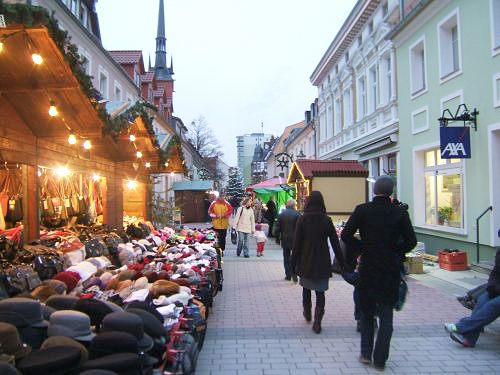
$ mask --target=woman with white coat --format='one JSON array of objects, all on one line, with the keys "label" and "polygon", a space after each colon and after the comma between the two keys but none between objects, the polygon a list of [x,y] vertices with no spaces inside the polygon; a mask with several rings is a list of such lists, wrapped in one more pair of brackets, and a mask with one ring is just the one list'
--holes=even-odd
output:
[{"label": "woman with white coat", "polygon": [[234,227],[238,233],[237,256],[240,256],[242,249],[245,258],[249,258],[248,237],[249,235],[254,233],[255,229],[255,220],[251,197],[246,197],[243,201],[241,205],[238,209],[236,213],[235,218]]}]

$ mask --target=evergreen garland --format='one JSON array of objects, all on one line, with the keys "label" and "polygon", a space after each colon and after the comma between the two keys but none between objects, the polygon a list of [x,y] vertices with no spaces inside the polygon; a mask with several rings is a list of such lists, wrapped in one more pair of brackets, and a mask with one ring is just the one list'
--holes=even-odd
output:
[{"label": "evergreen garland", "polygon": [[[137,102],[123,113],[113,118],[107,113],[105,109],[98,108],[98,101],[102,98],[98,90],[94,89],[90,76],[86,74],[82,67],[83,61],[78,53],[78,47],[71,43],[71,38],[66,31],[60,29],[57,19],[44,8],[39,6],[33,6],[25,4],[4,4],[3,0],[0,0],[0,13],[5,16],[5,20],[8,25],[13,25],[18,24],[27,27],[36,27],[45,26],[49,34],[56,44],[78,81],[82,90],[89,99],[104,123],[104,133],[110,135],[116,142],[121,134],[125,132],[136,117],[140,116],[154,145],[157,149],[159,160],[164,160],[162,164],[169,158],[170,154],[161,149],[159,144],[156,138],[153,126],[153,118],[149,117],[146,108],[158,110],[155,105],[143,101]],[[179,156],[182,163],[184,159],[182,148],[180,148]],[[184,172],[187,176],[187,169],[183,162]],[[180,143],[180,139],[176,141]]]}]

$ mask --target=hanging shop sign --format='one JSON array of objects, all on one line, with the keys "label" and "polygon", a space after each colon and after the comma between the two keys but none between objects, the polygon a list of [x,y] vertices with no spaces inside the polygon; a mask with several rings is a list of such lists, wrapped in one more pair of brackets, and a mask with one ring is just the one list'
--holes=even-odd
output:
[{"label": "hanging shop sign", "polygon": [[440,139],[441,159],[467,159],[471,158],[470,135],[470,127],[440,127]]}]

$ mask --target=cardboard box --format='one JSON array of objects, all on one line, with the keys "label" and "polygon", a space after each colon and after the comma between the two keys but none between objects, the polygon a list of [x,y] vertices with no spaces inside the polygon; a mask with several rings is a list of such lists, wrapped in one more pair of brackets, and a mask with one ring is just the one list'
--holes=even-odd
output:
[{"label": "cardboard box", "polygon": [[406,261],[408,266],[408,273],[411,274],[420,274],[424,273],[423,268],[423,260],[422,256],[418,255],[419,256],[411,256],[407,255],[406,257]]}]

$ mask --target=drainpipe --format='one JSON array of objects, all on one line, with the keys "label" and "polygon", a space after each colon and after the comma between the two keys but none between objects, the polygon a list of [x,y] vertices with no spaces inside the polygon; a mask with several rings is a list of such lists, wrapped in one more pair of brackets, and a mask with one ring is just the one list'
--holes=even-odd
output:
[{"label": "drainpipe", "polygon": [[399,12],[400,20],[401,22],[404,18],[404,0],[400,0],[399,3]]}]

